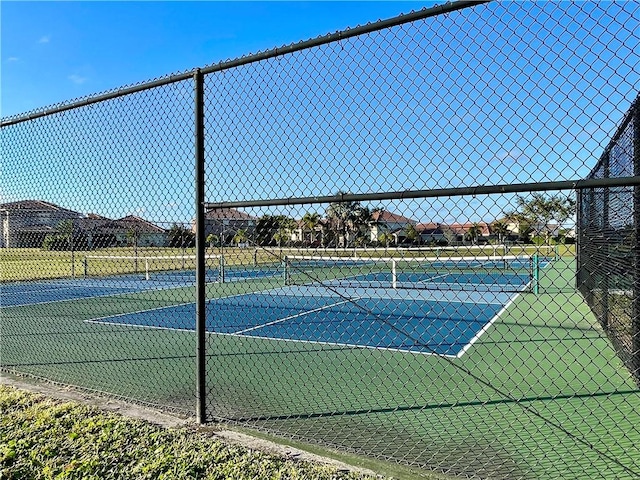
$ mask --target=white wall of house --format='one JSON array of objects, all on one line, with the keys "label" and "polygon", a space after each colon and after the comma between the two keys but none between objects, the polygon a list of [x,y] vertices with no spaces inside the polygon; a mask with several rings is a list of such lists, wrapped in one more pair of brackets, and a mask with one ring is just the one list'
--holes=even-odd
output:
[{"label": "white wall of house", "polygon": [[20,230],[36,227],[42,227],[43,230],[57,228],[62,221],[78,219],[81,215],[74,212],[66,210],[52,211],[14,210],[5,210],[0,212],[2,220],[2,238],[0,244],[2,248],[9,248],[20,247],[24,240],[20,235]]},{"label": "white wall of house", "polygon": [[[164,232],[155,232],[153,233],[139,233],[137,245],[140,247],[162,247],[167,246],[168,242],[167,234]],[[116,240],[119,245],[131,245],[131,238],[124,232],[116,234]]]}]

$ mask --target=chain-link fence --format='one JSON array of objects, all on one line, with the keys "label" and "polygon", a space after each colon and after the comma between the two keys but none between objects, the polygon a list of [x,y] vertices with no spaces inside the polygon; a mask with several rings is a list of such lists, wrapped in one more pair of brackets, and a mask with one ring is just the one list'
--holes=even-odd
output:
[{"label": "chain-link fence", "polygon": [[[592,188],[580,192],[578,210],[579,241],[578,246],[578,287],[618,351],[620,356],[639,382],[640,377],[640,309],[638,288],[640,279],[637,218],[640,207],[638,187],[616,187]],[[640,97],[637,97],[617,132],[588,177],[596,179],[628,177],[640,174]]]},{"label": "chain-link fence", "polygon": [[221,422],[287,439],[442,475],[479,478],[634,478],[640,475],[640,392],[637,387],[638,323],[638,193],[639,183],[637,97],[640,84],[640,3],[477,3],[457,2],[2,121],[2,369],[197,416],[199,422]]}]

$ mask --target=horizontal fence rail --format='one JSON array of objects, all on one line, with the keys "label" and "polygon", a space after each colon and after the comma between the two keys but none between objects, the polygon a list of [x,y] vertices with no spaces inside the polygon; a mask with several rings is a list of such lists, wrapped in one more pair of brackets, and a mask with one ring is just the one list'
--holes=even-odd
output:
[{"label": "horizontal fence rail", "polygon": [[639,477],[640,366],[640,206],[640,3],[454,2],[2,120],[3,170],[0,210],[1,311],[0,366],[4,375],[24,375],[169,411],[195,419],[353,456],[357,462],[437,478],[563,479]]}]

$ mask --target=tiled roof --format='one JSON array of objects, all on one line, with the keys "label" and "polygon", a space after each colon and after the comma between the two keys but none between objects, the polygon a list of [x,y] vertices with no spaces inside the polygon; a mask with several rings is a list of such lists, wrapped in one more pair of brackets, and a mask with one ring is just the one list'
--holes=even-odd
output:
[{"label": "tiled roof", "polygon": [[206,219],[215,220],[257,220],[256,218],[246,213],[236,209],[232,208],[224,208],[220,209],[213,209],[206,212]]},{"label": "tiled roof", "polygon": [[140,233],[163,233],[166,231],[164,229],[146,220],[139,217],[132,215],[131,215],[115,220],[114,223],[118,225],[122,226],[123,229],[136,229]]},{"label": "tiled roof", "polygon": [[0,210],[11,211],[58,211],[71,213],[80,216],[80,213],[64,208],[52,203],[40,200],[21,200],[23,201],[7,202],[9,203],[0,204]]},{"label": "tiled roof", "polygon": [[401,215],[392,213],[385,210],[374,212],[371,217],[374,222],[402,223],[407,223],[416,224],[416,221],[408,218]]}]

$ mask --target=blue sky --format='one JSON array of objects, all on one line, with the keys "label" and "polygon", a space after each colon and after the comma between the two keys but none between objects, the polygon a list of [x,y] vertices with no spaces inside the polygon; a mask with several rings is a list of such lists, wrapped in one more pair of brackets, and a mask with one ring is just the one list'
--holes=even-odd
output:
[{"label": "blue sky", "polygon": [[[207,113],[207,201],[330,195],[340,191],[366,193],[583,178],[592,169],[640,87],[640,6],[637,2],[568,4],[515,2],[482,6],[207,76],[205,106]],[[250,3],[212,2],[2,2],[2,117],[277,47],[421,8],[429,3],[371,2]],[[4,169],[7,174],[0,196],[7,200],[42,197],[71,209],[116,217],[134,213],[158,222],[188,221],[192,216],[192,84],[186,82],[23,125],[6,132],[12,139]],[[421,221],[490,221],[516,205],[512,195],[373,204]],[[300,218],[307,209],[323,212],[325,205],[272,210],[256,209],[251,214],[284,213]]]},{"label": "blue sky", "polygon": [[6,117],[56,103],[155,78],[174,72],[180,72],[330,33],[429,6],[432,2],[179,2],[75,2],[59,1],[45,2],[3,1],[1,5],[2,116]]}]

